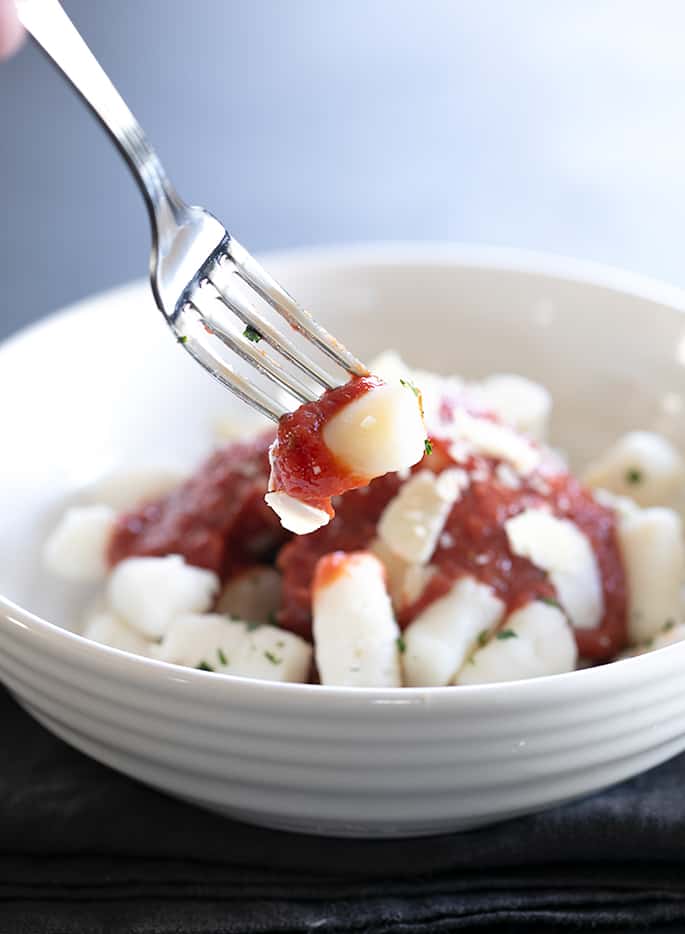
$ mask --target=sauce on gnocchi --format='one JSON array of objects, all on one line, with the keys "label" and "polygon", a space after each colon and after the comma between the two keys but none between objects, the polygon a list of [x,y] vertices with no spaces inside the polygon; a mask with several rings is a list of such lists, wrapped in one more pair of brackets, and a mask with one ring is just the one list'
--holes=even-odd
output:
[{"label": "sauce on gnocchi", "polygon": [[194,475],[154,497],[148,483],[144,503],[133,499],[123,511],[105,498],[70,509],[46,545],[46,563],[54,573],[70,580],[104,580],[103,598],[85,614],[84,635],[112,646],[183,665],[248,677],[360,687],[421,687],[486,683],[555,674],[660,647],[685,636],[685,549],[678,503],[685,493],[685,463],[666,438],[638,431],[619,440],[584,471],[584,485],[570,472],[561,455],[545,443],[552,402],[545,388],[517,375],[499,374],[476,384],[410,370],[395,354],[385,354],[371,368],[380,375],[356,378],[282,419],[277,430],[224,446],[211,455]]}]

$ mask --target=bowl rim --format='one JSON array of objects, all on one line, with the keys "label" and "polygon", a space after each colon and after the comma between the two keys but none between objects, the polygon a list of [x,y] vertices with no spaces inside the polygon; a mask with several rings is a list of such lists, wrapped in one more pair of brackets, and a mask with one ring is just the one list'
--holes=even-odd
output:
[{"label": "bowl rim", "polygon": [[[663,674],[663,660],[669,657],[671,669],[680,665],[679,655],[685,656],[685,642],[672,644],[654,651],[593,667],[534,678],[477,685],[429,687],[367,688],[304,684],[262,680],[215,672],[206,672],[131,653],[84,638],[32,612],[0,594],[0,623],[28,632],[66,661],[120,673],[147,687],[171,683],[210,700],[240,692],[248,700],[293,702],[299,699],[308,705],[311,693],[327,708],[349,712],[351,706],[384,705],[425,706],[426,701],[469,707],[481,700],[529,704],[549,699],[550,689],[568,697],[587,692],[611,694]],[[609,265],[568,257],[563,255],[509,247],[461,243],[388,241],[372,243],[306,246],[260,252],[263,263],[326,267],[438,265],[545,277],[595,289],[599,288],[662,305],[685,314],[685,290],[658,280]],[[0,360],[18,344],[54,327],[63,319],[98,313],[99,307],[123,293],[144,293],[149,287],[146,279],[136,279],[86,297],[14,333],[0,343]]]}]

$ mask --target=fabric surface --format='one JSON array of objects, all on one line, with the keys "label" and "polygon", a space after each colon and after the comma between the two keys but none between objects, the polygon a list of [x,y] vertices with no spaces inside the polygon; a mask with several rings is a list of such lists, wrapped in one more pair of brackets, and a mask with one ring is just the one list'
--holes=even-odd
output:
[{"label": "fabric surface", "polygon": [[685,755],[600,795],[560,808],[469,833],[405,840],[362,841],[308,837],[247,826],[183,804],[101,766],[57,740],[25,714],[7,694],[0,692],[0,717],[4,739],[0,763],[0,934],[76,934],[125,931],[134,934],[243,934],[317,932],[325,934],[363,934],[493,931],[685,931]]}]

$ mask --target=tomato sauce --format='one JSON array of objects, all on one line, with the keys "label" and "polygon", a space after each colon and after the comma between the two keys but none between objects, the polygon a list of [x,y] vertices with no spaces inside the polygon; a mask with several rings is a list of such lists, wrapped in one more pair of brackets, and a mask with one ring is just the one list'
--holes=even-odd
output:
[{"label": "tomato sauce", "polygon": [[[110,544],[109,559],[111,564],[133,555],[181,554],[189,563],[215,571],[224,581],[243,566],[275,561],[283,576],[283,601],[277,620],[282,626],[311,640],[311,587],[316,565],[320,557],[337,551],[350,552],[366,549],[376,537],[378,519],[403,482],[398,474],[388,474],[341,496],[332,491],[347,488],[350,478],[322,444],[321,429],[330,416],[373,384],[371,377],[354,381],[282,421],[278,437],[286,456],[279,461],[280,479],[293,495],[323,498],[334,495],[335,516],[329,524],[311,535],[291,537],[263,501],[269,474],[268,451],[272,435],[228,446],[212,455],[192,478],[170,494],[120,517]],[[598,628],[574,630],[581,657],[599,661],[611,658],[626,645],[626,587],[613,512],[599,504],[567,471],[546,469],[519,480],[515,489],[500,475],[497,459],[472,455],[460,465],[470,474],[470,484],[453,507],[430,563],[436,570],[420,598],[400,611],[399,625],[406,627],[422,610],[445,594],[459,578],[467,574],[491,586],[510,612],[536,599],[555,600],[555,590],[546,574],[529,561],[510,552],[504,522],[524,509],[546,507],[559,517],[571,519],[589,539],[601,571],[605,613]],[[432,452],[412,470],[430,469],[437,473],[454,464],[445,443],[434,439]],[[311,473],[313,463],[322,466],[321,474]]]},{"label": "tomato sauce", "polygon": [[347,405],[369,391],[382,385],[382,381],[373,376],[355,377],[342,386],[329,390],[319,399],[301,406],[293,413],[287,414],[280,419],[276,444],[272,452],[272,487],[325,512],[332,516],[331,498],[353,489],[365,486],[370,478],[353,472],[332,453],[323,440],[323,430],[332,417]]},{"label": "tomato sauce", "polygon": [[229,445],[213,454],[186,482],[166,496],[148,503],[120,517],[109,545],[109,561],[111,566],[130,556],[158,556],[180,553],[188,563],[214,571],[224,580],[240,567],[273,559],[278,548],[288,537],[282,528],[277,517],[264,501],[269,471],[268,449],[273,437],[270,432],[254,440]]},{"label": "tomato sauce", "polygon": [[[399,624],[404,628],[432,602],[445,595],[459,578],[468,574],[493,588],[510,613],[536,599],[556,601],[556,592],[546,573],[524,558],[511,553],[503,522],[527,508],[549,507],[556,516],[573,520],[590,540],[602,578],[605,614],[599,628],[574,630],[581,657],[603,661],[615,655],[626,643],[626,595],[624,573],[615,532],[613,512],[595,502],[590,493],[565,471],[548,477],[534,476],[514,490],[497,478],[497,460],[472,456],[463,466],[471,476],[470,484],[452,510],[430,563],[437,569],[420,598],[400,613]],[[284,601],[279,620],[283,626],[311,639],[310,584],[318,559],[329,552],[366,549],[376,536],[376,525],[384,508],[398,490],[401,482],[396,474],[374,480],[367,489],[346,494],[336,506],[336,517],[329,525],[311,535],[293,539],[280,551],[278,564],[284,576]],[[414,470],[430,468],[439,473],[450,462],[442,443],[434,440],[434,454],[425,458]]]}]

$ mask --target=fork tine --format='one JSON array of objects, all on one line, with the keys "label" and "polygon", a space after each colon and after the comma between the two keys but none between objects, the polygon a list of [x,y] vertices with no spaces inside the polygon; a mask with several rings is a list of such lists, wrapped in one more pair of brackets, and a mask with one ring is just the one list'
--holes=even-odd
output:
[{"label": "fork tine", "polygon": [[295,375],[288,373],[279,363],[247,338],[230,331],[230,317],[226,315],[226,307],[221,296],[215,286],[211,283],[213,295],[206,294],[207,286],[201,286],[193,291],[189,300],[206,324],[218,339],[239,356],[284,389],[302,403],[313,401],[318,394]]},{"label": "fork tine", "polygon": [[324,389],[332,389],[335,384],[328,373],[307,357],[283,334],[271,325],[263,316],[240,297],[232,292],[226,281],[226,276],[219,276],[223,264],[219,263],[206,270],[207,277],[218,292],[222,299],[244,324],[255,329],[270,346]]},{"label": "fork tine", "polygon": [[213,376],[242,400],[270,419],[276,422],[289,411],[285,406],[273,399],[249,381],[234,371],[232,367],[215,354],[208,342],[208,334],[196,309],[191,305],[186,305],[174,325],[174,330],[178,338],[194,359],[198,362]]},{"label": "fork tine", "polygon": [[227,254],[234,264],[240,277],[249,285],[299,332],[309,339],[323,352],[344,370],[355,375],[362,376],[368,375],[368,369],[338,341],[313,319],[311,315],[299,306],[295,301],[257,262],[238,241],[231,237],[227,246]]}]

